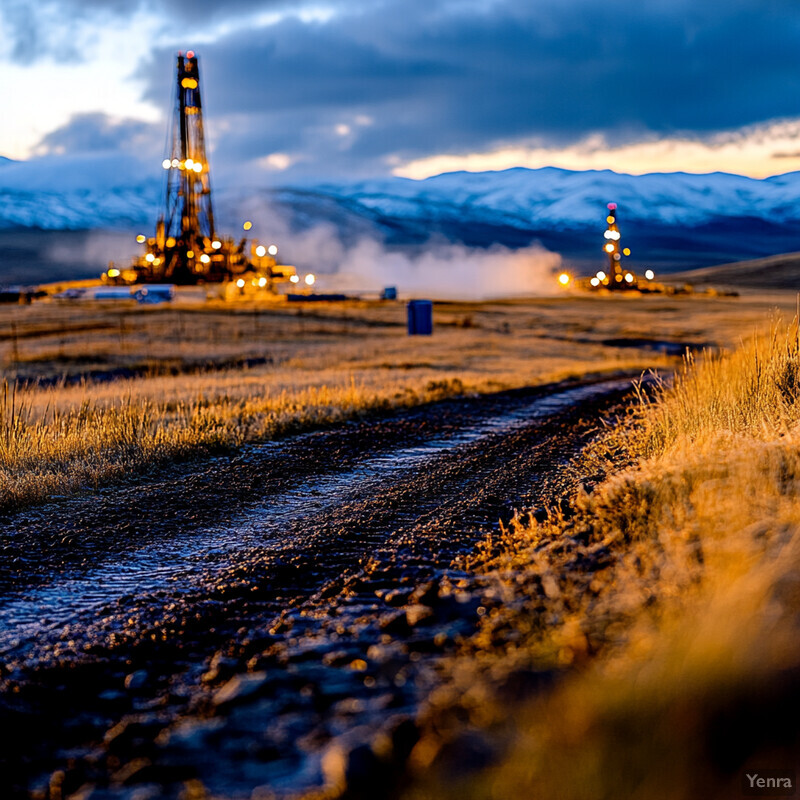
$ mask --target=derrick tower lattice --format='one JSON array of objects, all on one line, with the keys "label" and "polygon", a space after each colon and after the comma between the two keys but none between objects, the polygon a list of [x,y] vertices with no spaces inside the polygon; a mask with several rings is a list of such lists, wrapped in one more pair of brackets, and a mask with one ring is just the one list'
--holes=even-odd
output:
[{"label": "derrick tower lattice", "polygon": [[186,55],[179,54],[177,60],[176,101],[173,116],[170,157],[163,162],[167,174],[166,207],[163,219],[164,236],[183,243],[185,247],[173,248],[167,270],[171,272],[184,270],[193,271],[185,256],[187,252],[203,252],[214,239],[215,231],[209,167],[205,143],[199,70],[197,57],[191,52]]},{"label": "derrick tower lattice", "polygon": [[[577,284],[580,288],[591,290],[610,290],[614,291],[635,290],[642,292],[666,292],[665,286],[652,282],[655,276],[652,269],[646,269],[643,276],[637,275],[632,269],[623,267],[623,258],[631,255],[630,249],[621,245],[621,236],[618,223],[617,203],[608,203],[606,213],[606,228],[604,235],[603,251],[606,255],[608,260],[607,272],[603,269],[598,270],[594,276],[578,279]],[[563,273],[559,280],[565,286],[569,284],[570,277]]]},{"label": "derrick tower lattice", "polygon": [[[174,100],[168,148],[161,166],[166,173],[164,201],[153,236],[137,235],[137,241],[144,246],[145,253],[126,270],[110,265],[102,280],[114,284],[155,283],[193,284],[234,282],[240,294],[257,289],[273,291],[276,283],[298,280],[295,267],[277,264],[277,245],[262,246],[254,239],[243,238],[237,242],[231,237],[220,236],[215,229],[209,166],[205,140],[198,57],[190,51],[178,54]],[[242,226],[245,231],[252,229],[252,222],[248,221]]]},{"label": "derrick tower lattice", "polygon": [[622,267],[622,257],[630,255],[630,249],[620,247],[620,233],[617,220],[617,203],[608,203],[607,228],[604,234],[605,243],[603,248],[607,255],[609,264],[608,273],[601,278],[602,273],[598,273],[597,277],[599,281],[609,289],[625,289],[632,288],[635,281],[635,275]]}]

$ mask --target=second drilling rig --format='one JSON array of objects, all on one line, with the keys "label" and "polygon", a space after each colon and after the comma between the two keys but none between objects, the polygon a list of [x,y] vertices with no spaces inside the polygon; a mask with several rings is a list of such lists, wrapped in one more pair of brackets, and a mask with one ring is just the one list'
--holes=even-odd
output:
[{"label": "second drilling rig", "polygon": [[607,270],[599,269],[594,276],[574,279],[568,272],[563,272],[557,277],[561,286],[566,288],[573,285],[577,288],[592,291],[655,293],[675,293],[675,290],[654,282],[655,275],[652,269],[646,269],[643,276],[623,267],[621,258],[630,256],[630,248],[620,246],[621,235],[618,224],[617,203],[608,203],[606,220],[607,227],[604,233],[603,251],[608,260]]},{"label": "second drilling rig", "polygon": [[[162,163],[166,176],[165,200],[153,236],[138,235],[136,240],[144,246],[144,253],[127,268],[120,269],[111,265],[103,277],[104,282],[113,284],[166,283],[185,285],[234,282],[242,290],[247,286],[271,291],[277,282],[298,281],[295,268],[276,263],[277,246],[265,246],[245,237],[238,241],[218,234],[215,227],[209,167],[204,132],[198,60],[193,51],[177,56],[176,100],[174,104],[170,147]],[[249,231],[253,224],[246,221],[242,228]]]}]

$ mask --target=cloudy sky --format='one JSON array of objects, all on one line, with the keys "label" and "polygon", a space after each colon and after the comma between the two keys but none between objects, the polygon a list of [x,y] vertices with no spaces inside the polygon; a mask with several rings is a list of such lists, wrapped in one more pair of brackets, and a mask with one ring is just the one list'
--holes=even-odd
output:
[{"label": "cloudy sky", "polygon": [[390,175],[421,177],[450,170],[552,165],[578,169],[609,168],[622,172],[723,170],[758,177],[800,169],[800,4],[795,0],[297,0],[44,0],[2,0],[0,17],[4,34],[0,43],[0,154],[17,159],[69,157],[119,152],[161,162],[176,52],[194,49],[199,56],[212,169],[273,184]]}]

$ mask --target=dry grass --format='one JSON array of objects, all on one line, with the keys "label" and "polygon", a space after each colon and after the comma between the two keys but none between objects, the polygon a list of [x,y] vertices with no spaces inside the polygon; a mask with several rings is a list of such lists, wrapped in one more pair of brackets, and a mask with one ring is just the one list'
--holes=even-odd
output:
[{"label": "dry grass", "polygon": [[[800,694],[800,415],[798,330],[775,327],[770,336],[748,344],[729,357],[688,364],[671,388],[662,387],[656,398],[633,410],[628,425],[606,438],[605,450],[634,465],[605,479],[592,493],[580,492],[568,514],[553,514],[545,523],[521,522],[485,548],[472,566],[483,572],[488,609],[480,633],[451,667],[452,684],[431,702],[430,731],[413,756],[428,778],[408,793],[413,798],[559,797],[568,800],[604,798],[726,798],[740,796],[743,771],[759,768],[796,768],[800,729],[794,710]],[[496,765],[458,780],[451,755],[475,746],[470,735],[506,753]],[[519,685],[533,693],[520,710]],[[595,450],[588,464],[596,468],[599,450]]]},{"label": "dry grass", "polygon": [[[101,304],[76,306],[49,304],[3,308],[0,314],[0,353],[11,392],[0,409],[0,509],[9,509],[132,476],[152,464],[252,442],[385,409],[399,408],[449,396],[547,383],[587,375],[670,366],[671,360],[650,350],[607,344],[608,339],[653,339],[730,344],[744,324],[754,327],[775,299],[566,298],[523,301],[436,304],[436,334],[430,338],[405,336],[403,304],[351,303],[304,307],[203,304],[184,302],[168,308]],[[69,379],[127,371],[131,378],[104,382],[58,383],[60,375]],[[41,379],[57,382],[49,386],[14,383]]]},{"label": "dry grass", "polygon": [[[149,465],[272,438],[285,433],[325,425],[375,411],[405,407],[458,394],[484,392],[668,362],[653,353],[544,339],[529,327],[530,310],[515,311],[512,331],[506,311],[471,307],[469,320],[462,307],[446,308],[436,316],[439,327],[434,338],[405,336],[402,306],[353,304],[301,310],[284,308],[227,308],[211,305],[162,310],[95,306],[9,308],[0,320],[0,336],[5,339],[8,378],[0,412],[0,508],[10,509],[135,475]],[[17,381],[120,369],[144,371],[142,375],[110,381],[32,385]],[[252,368],[231,367],[245,358],[255,360]]]},{"label": "dry grass", "polygon": [[[415,343],[404,336],[405,312],[403,304],[356,303],[311,306],[202,304],[185,301],[168,308],[96,303],[77,306],[41,303],[30,306],[0,306],[0,359],[6,372],[24,378],[57,377],[118,368],[129,368],[159,373],[211,365],[230,365],[246,358],[268,358],[277,365],[299,356],[326,361],[378,357],[388,348],[387,364],[415,363]],[[463,367],[462,351],[505,356],[520,348],[520,355],[540,355],[548,348],[565,361],[639,355],[629,348],[600,348],[605,340],[614,338],[655,339],[734,346],[740,337],[763,327],[766,309],[777,308],[794,312],[793,295],[730,298],[683,297],[601,298],[582,296],[484,303],[449,303],[436,305],[437,342],[443,339],[441,347],[426,347],[423,352],[440,353],[435,366]],[[398,351],[411,356],[401,360]]]}]

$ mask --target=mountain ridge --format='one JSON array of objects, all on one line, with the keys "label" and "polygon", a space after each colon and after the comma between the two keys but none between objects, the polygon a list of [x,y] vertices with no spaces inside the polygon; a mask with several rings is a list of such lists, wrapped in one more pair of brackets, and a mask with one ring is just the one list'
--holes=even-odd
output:
[{"label": "mountain ridge", "polygon": [[[329,229],[345,245],[363,237],[376,239],[393,248],[423,248],[431,239],[462,243],[473,248],[500,245],[515,249],[536,243],[562,254],[567,264],[578,269],[597,264],[608,202],[616,202],[623,238],[636,257],[661,270],[687,269],[800,250],[800,171],[757,179],[729,173],[652,173],[634,176],[607,170],[575,171],[550,166],[539,169],[517,168],[484,172],[450,172],[420,180],[392,176],[350,181],[330,181],[294,186],[245,186],[224,175],[215,186],[215,212],[221,230],[238,230],[242,220],[259,213],[260,236],[278,236],[290,244],[294,236],[319,228]],[[163,189],[163,171],[130,155],[99,154],[70,159],[54,158],[4,163],[0,172],[0,230],[92,231],[146,232],[154,226]]]}]

